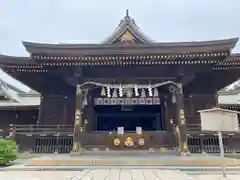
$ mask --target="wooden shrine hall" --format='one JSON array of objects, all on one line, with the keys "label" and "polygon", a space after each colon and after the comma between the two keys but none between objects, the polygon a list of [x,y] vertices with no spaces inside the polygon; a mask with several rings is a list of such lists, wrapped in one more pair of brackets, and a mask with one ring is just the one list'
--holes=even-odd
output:
[{"label": "wooden shrine hall", "polygon": [[187,151],[187,135],[200,133],[200,119],[198,111],[207,108],[217,106],[217,97],[216,92],[239,78],[240,55],[230,53],[237,43],[238,38],[220,40],[196,42],[185,42],[163,43],[155,42],[142,33],[140,29],[129,15],[127,11],[125,16],[116,29],[107,39],[98,44],[46,44],[23,41],[23,45],[30,57],[17,57],[0,55],[0,66],[6,72],[41,94],[41,101],[38,119],[38,125],[74,126],[73,141],[74,152],[79,152],[82,147],[104,147],[112,149],[140,149],[160,147],[169,148],[179,147],[183,151]]}]

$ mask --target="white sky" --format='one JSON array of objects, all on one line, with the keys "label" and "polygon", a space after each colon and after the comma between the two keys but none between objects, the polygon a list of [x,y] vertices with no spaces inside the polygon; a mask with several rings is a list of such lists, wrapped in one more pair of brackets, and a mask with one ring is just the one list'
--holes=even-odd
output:
[{"label": "white sky", "polygon": [[[240,0],[203,0],[199,1],[193,0],[103,0],[45,0],[38,1],[34,0],[0,0],[0,53],[5,54],[19,56],[26,56],[28,55],[21,43],[22,40],[51,43],[62,42],[97,43],[103,40],[114,31],[119,22],[125,16],[125,9],[129,9],[130,14],[144,33],[153,39],[160,42],[208,40],[222,39],[236,37],[240,37],[240,24],[239,20],[240,14]],[[239,42],[233,52],[240,52],[240,46]],[[4,77],[6,81],[13,81],[8,78],[0,72],[0,77]]]}]

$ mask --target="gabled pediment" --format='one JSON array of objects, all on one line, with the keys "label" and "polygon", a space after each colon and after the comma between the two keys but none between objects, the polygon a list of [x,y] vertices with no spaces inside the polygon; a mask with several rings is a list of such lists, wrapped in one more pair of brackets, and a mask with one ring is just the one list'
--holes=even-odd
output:
[{"label": "gabled pediment", "polygon": [[143,33],[142,33],[140,29],[135,23],[134,19],[129,16],[128,10],[126,10],[126,14],[124,18],[120,23],[116,29],[107,39],[102,42],[102,44],[106,44],[123,43],[138,43],[142,44],[149,43],[154,43],[154,41],[152,40]]},{"label": "gabled pediment", "polygon": [[127,29],[119,38],[118,41],[124,43],[133,43],[137,40],[136,39],[132,33]]}]

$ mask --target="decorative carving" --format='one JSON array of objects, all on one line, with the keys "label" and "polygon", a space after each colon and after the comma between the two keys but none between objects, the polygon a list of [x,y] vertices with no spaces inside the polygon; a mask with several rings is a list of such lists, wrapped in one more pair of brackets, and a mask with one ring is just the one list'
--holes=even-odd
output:
[{"label": "decorative carving", "polygon": [[127,31],[120,37],[120,41],[123,42],[135,42],[135,37],[128,31]]},{"label": "decorative carving", "polygon": [[114,140],[114,144],[115,146],[119,146],[121,142],[119,138],[115,138]]},{"label": "decorative carving", "polygon": [[142,146],[145,144],[145,140],[142,138],[141,137],[138,141],[139,145]]},{"label": "decorative carving", "polygon": [[184,110],[182,109],[180,109],[180,120],[181,124],[185,124],[185,117]]},{"label": "decorative carving", "polygon": [[133,139],[131,137],[127,137],[125,140],[124,144],[126,145],[124,146],[131,147],[134,145]]},{"label": "decorative carving", "polygon": [[176,89],[177,89],[175,85],[170,85],[168,88],[170,92],[174,93],[175,91],[176,93]]},{"label": "decorative carving", "polygon": [[81,118],[81,113],[79,109],[77,109],[75,113],[75,124],[78,125],[80,124]]}]

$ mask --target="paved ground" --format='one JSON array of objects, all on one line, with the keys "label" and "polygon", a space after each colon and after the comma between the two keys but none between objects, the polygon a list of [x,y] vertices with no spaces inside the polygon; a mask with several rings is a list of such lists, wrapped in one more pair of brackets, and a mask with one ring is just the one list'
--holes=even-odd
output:
[{"label": "paved ground", "polygon": [[218,156],[181,156],[165,155],[165,156],[153,153],[154,154],[145,153],[130,155],[126,155],[114,154],[111,153],[107,154],[86,154],[79,156],[72,156],[68,154],[59,154],[51,155],[53,154],[45,155],[36,158],[32,158],[26,161],[26,165],[31,166],[46,166],[46,165],[50,166],[79,165],[85,166],[94,165],[103,165],[107,166],[114,165],[146,165],[150,166],[152,165],[156,165],[187,166],[216,166],[220,166],[224,162],[228,166],[240,166],[240,161],[232,158],[224,158],[224,160]]},{"label": "paved ground", "polygon": [[[147,169],[140,169],[142,170],[136,169],[104,169],[100,170],[97,169],[93,170],[88,169],[81,171],[68,171],[64,172],[62,171],[58,172],[50,171],[46,172],[36,171],[19,171],[3,172],[5,171],[0,172],[0,179],[11,180],[217,180],[224,179],[219,175],[188,175],[179,171],[165,170]],[[240,180],[240,175],[230,175],[224,180]]]}]

